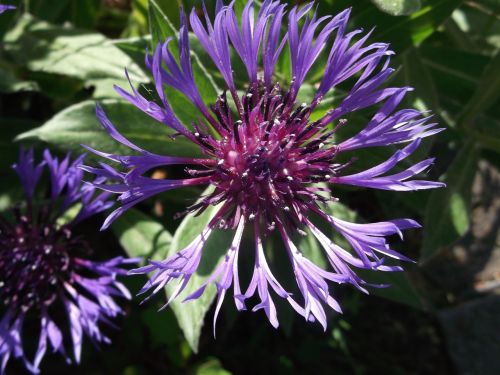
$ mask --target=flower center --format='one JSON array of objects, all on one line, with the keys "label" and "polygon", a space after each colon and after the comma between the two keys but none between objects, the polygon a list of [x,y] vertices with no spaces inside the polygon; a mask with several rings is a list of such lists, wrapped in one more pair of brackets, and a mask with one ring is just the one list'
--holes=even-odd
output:
[{"label": "flower center", "polygon": [[67,251],[69,246],[75,246],[80,240],[72,238],[71,232],[66,228],[55,229],[52,225],[35,224],[26,216],[21,214],[16,210],[16,223],[12,224],[0,216],[0,268],[2,272],[0,276],[0,299],[6,307],[15,311],[19,309],[27,311],[34,306],[49,306],[55,299],[66,281],[70,280],[74,266],[73,261]]},{"label": "flower center", "polygon": [[272,218],[277,217],[284,212],[291,212],[296,220],[311,201],[321,199],[315,190],[308,187],[311,183],[329,180],[334,172],[331,162],[336,155],[336,146],[327,142],[332,132],[327,133],[318,127],[317,123],[308,121],[314,105],[295,105],[292,94],[281,90],[278,85],[272,88],[267,88],[261,85],[250,88],[241,98],[233,98],[237,109],[236,119],[229,107],[225,93],[220,95],[212,110],[216,116],[222,132],[222,138],[217,140],[197,128],[195,136],[217,160],[217,166],[206,173],[212,176],[211,183],[216,187],[215,192],[202,202],[191,207],[193,209],[224,201],[234,204],[234,216],[245,215],[250,219],[265,217],[271,228],[274,226]]}]

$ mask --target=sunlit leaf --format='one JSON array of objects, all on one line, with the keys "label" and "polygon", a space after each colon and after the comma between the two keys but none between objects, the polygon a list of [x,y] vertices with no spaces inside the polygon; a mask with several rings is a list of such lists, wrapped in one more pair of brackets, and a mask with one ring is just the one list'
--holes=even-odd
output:
[{"label": "sunlit leaf", "polygon": [[195,371],[194,375],[231,375],[231,372],[228,371],[223,368],[219,360],[215,358],[208,358],[203,364],[199,365]]},{"label": "sunlit leaf", "polygon": [[[210,236],[203,249],[203,253],[200,264],[196,272],[192,276],[185,290],[170,304],[176,316],[179,324],[187,341],[194,352],[198,351],[199,339],[204,322],[204,318],[210,307],[216,295],[216,288],[212,285],[208,286],[203,295],[197,299],[192,301],[182,302],[185,297],[192,293],[202,285],[210,275],[224,255],[229,247],[232,233],[219,230],[215,230]],[[201,233],[216,212],[218,207],[210,206],[206,211],[199,216],[192,214],[187,215],[178,228],[174,235],[168,256],[170,256],[181,250],[191,242],[195,237]],[[166,288],[167,298],[175,289],[177,285],[176,280]]]},{"label": "sunlit leaf", "polygon": [[68,76],[83,80],[93,79],[114,78],[118,84],[125,82],[124,69],[126,67],[133,82],[145,82],[149,80],[142,70],[124,53],[102,34],[94,32],[54,25],[38,20],[25,13],[13,29],[6,34],[4,47],[9,57],[16,63],[30,70]]},{"label": "sunlit leaf", "polygon": [[[107,152],[121,154],[130,154],[130,150],[112,139],[102,127],[95,116],[95,101],[85,101],[67,108],[57,114],[40,127],[27,132],[20,135],[17,139],[25,141],[43,141],[64,150],[73,150],[79,154],[83,151],[82,144]],[[121,100],[108,99],[101,103],[107,115],[121,133],[131,141],[149,151],[163,154],[192,156],[199,152],[198,148],[181,136],[174,140],[170,137],[174,131],[146,115],[132,105]]]},{"label": "sunlit leaf", "polygon": [[136,209],[130,209],[114,221],[111,228],[117,237],[121,245],[130,257],[144,257],[146,261],[148,259],[160,260],[164,259],[170,247],[172,240],[171,234],[158,222],[152,218]]},{"label": "sunlit leaf", "polygon": [[371,0],[380,10],[394,16],[408,15],[413,13],[420,9],[421,5],[421,0]]}]

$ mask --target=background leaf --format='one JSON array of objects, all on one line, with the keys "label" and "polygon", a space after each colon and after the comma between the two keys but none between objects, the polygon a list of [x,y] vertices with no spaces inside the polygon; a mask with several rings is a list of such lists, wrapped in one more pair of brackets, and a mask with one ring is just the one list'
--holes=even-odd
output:
[{"label": "background leaf", "polygon": [[130,257],[144,257],[146,261],[148,259],[160,260],[164,259],[170,247],[172,240],[172,235],[158,222],[147,215],[136,209],[130,209],[114,221],[111,227],[112,230],[117,237],[121,245]]},{"label": "background leaf", "polygon": [[380,10],[394,16],[408,15],[413,13],[420,9],[421,5],[421,0],[371,0]]},{"label": "background leaf", "polygon": [[477,168],[478,156],[476,146],[473,141],[469,141],[460,147],[459,152],[447,171],[444,181],[448,186],[443,189],[437,189],[433,191],[428,202],[424,222],[424,240],[422,248],[421,260],[424,261],[435,255],[439,250],[462,236],[468,230],[470,222],[471,198],[471,193],[475,175]]},{"label": "background leaf", "polygon": [[[199,340],[205,317],[216,295],[216,291],[214,285],[209,285],[202,296],[197,299],[183,303],[182,300],[201,286],[215,268],[226,252],[230,244],[231,238],[231,233],[219,230],[214,230],[203,248],[203,254],[198,269],[192,276],[189,283],[184,291],[171,303],[171,307],[177,318],[180,327],[187,341],[194,352],[198,351]],[[218,207],[210,206],[200,216],[196,216],[192,213],[187,215],[180,224],[174,235],[168,256],[171,256],[185,247],[204,229],[218,209]],[[175,289],[177,282],[174,282],[166,287],[167,299],[170,294]]]},{"label": "background leaf", "polygon": [[81,80],[114,79],[116,84],[127,85],[124,73],[124,67],[128,70],[132,82],[146,82],[150,80],[138,65],[103,35],[95,32],[53,25],[36,19],[25,13],[14,28],[6,34],[4,46],[7,54],[15,64],[23,66],[32,71],[70,76]]},{"label": "background leaf", "polygon": [[[19,135],[18,140],[29,141],[42,141],[64,150],[73,150],[77,152],[83,152],[82,144],[107,152],[122,154],[130,152],[128,148],[121,145],[115,141],[103,130],[95,116],[95,101],[85,101],[74,105],[60,112],[40,127]],[[174,133],[169,128],[146,115],[129,103],[120,100],[108,99],[101,103],[107,115],[121,133],[131,141],[152,152],[167,153],[174,155],[193,155],[199,152],[197,147],[182,137],[173,140],[169,137]]]}]

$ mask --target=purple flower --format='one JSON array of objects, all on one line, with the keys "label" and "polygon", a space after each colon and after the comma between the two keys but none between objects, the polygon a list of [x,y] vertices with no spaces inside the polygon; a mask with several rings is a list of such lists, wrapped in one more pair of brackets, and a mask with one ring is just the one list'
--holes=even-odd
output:
[{"label": "purple flower", "polygon": [[[21,150],[19,160],[13,167],[20,179],[27,201],[14,207],[10,216],[0,216],[0,373],[4,373],[10,356],[22,360],[27,370],[33,373],[39,373],[39,366],[49,347],[62,355],[70,362],[64,343],[65,324],[69,323],[75,362],[80,362],[83,335],[87,336],[96,344],[110,342],[101,330],[100,325],[114,326],[110,320],[123,312],[115,301],[115,297],[130,298],[129,292],[115,277],[127,273],[123,266],[137,263],[138,259],[127,259],[119,257],[102,262],[91,261],[85,258],[90,249],[84,238],[75,234],[72,227],[89,217],[110,208],[113,204],[109,199],[109,192],[98,193],[95,187],[82,181],[83,171],[78,167],[83,160],[83,156],[71,161],[69,154],[62,160],[52,156],[47,149],[44,153],[44,159],[40,164],[35,163],[32,150],[25,151]],[[26,353],[23,341],[23,329],[25,321],[38,323],[38,343],[34,353]],[[45,204],[33,199],[40,178],[45,169],[49,171],[51,189]],[[61,222],[64,214],[73,213],[73,219]],[[103,182],[101,177],[95,183]]]},{"label": "purple flower", "polygon": [[16,9],[16,6],[10,5],[4,5],[0,4],[0,14],[4,13],[5,11],[12,10]]},{"label": "purple flower", "polygon": [[[391,249],[387,237],[419,226],[414,220],[404,219],[365,224],[350,223],[333,217],[323,209],[325,203],[336,203],[324,193],[326,183],[333,189],[338,184],[397,191],[409,191],[442,187],[442,183],[415,179],[417,175],[429,168],[434,159],[424,160],[402,171],[392,172],[393,168],[415,151],[421,140],[442,130],[426,116],[414,109],[396,109],[410,88],[383,87],[393,71],[388,64],[393,53],[385,43],[367,43],[370,33],[363,35],[361,30],[346,32],[350,8],[334,17],[316,17],[312,3],[288,10],[278,1],[266,0],[258,10],[252,0],[247,2],[240,19],[234,12],[233,5],[225,6],[218,0],[214,23],[210,20],[205,9],[205,21],[200,20],[194,9],[190,15],[191,29],[223,78],[226,89],[207,106],[195,84],[190,53],[187,20],[182,13],[177,58],[169,50],[172,37],[158,45],[152,56],[146,56],[146,64],[153,75],[159,102],[149,101],[133,88],[131,93],[116,87],[124,98],[149,115],[197,145],[205,156],[201,158],[186,158],[153,154],[133,144],[122,136],[109,121],[101,107],[97,106],[97,116],[111,137],[135,151],[137,155],[127,156],[92,151],[118,164],[117,169],[103,163],[99,168],[85,167],[89,171],[116,183],[95,186],[119,196],[120,207],[107,218],[103,228],[129,208],[154,195],[184,186],[210,185],[212,191],[188,208],[186,212],[200,212],[211,206],[217,206],[216,214],[200,235],[188,246],[164,261],[154,262],[132,272],[138,274],[153,273],[141,292],[157,293],[170,283],[178,280],[178,287],[170,296],[168,303],[182,292],[199,266],[207,239],[216,228],[236,232],[223,260],[202,287],[184,299],[191,300],[200,297],[208,284],[215,284],[218,294],[215,318],[225,297],[232,286],[235,305],[238,310],[246,309],[246,300],[257,294],[260,302],[253,310],[263,309],[273,327],[279,326],[273,298],[274,294],[288,301],[294,309],[308,321],[317,321],[326,328],[325,304],[340,313],[340,306],[331,294],[331,285],[348,283],[365,292],[367,284],[355,272],[356,268],[383,271],[400,271],[402,267],[386,264],[387,258],[408,261],[407,257]],[[301,297],[293,295],[277,280],[266,258],[265,238],[273,232],[283,240]],[[386,161],[363,172],[352,174],[346,172],[350,163],[337,162],[342,153],[352,158],[358,148],[407,144]],[[255,240],[255,260],[253,276],[246,290],[241,287],[238,274],[238,261],[242,234],[245,229],[253,232]],[[339,126],[347,126],[344,116],[375,105],[379,106],[365,128],[351,138],[338,142],[332,137]],[[319,241],[331,267],[326,271],[308,259],[292,240],[292,234],[308,232]],[[199,120],[190,126],[181,122],[170,105],[165,90],[167,86],[184,94],[199,111]],[[310,103],[297,103],[299,91],[320,54],[326,57],[324,74]],[[154,180],[146,174],[153,168],[168,165],[185,165],[187,174],[185,179]],[[349,78],[353,83],[338,104],[319,116],[318,106],[330,92]],[[312,223],[311,214],[321,218],[348,241],[352,250],[343,249]],[[292,76],[285,82],[277,82],[277,61],[286,49],[290,55]],[[233,70],[234,64],[244,64],[247,84],[243,93],[237,90]]]}]

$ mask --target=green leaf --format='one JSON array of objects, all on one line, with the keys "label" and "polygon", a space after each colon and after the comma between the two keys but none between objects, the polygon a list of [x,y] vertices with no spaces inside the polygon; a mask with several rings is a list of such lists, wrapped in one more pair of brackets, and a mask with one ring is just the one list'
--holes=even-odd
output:
[{"label": "green leaf", "polygon": [[56,220],[56,224],[60,227],[69,223],[74,220],[80,211],[82,207],[82,203],[76,203],[70,207],[59,216]]},{"label": "green leaf", "polygon": [[489,149],[497,153],[500,153],[500,119],[491,117],[483,114],[479,114],[476,119],[474,127],[468,129],[468,133],[472,135],[480,144],[484,148]]},{"label": "green leaf", "polygon": [[197,375],[231,375],[231,372],[228,371],[223,368],[219,360],[215,358],[207,358],[206,362],[202,364],[197,367],[194,374]]},{"label": "green leaf", "polygon": [[40,91],[40,88],[36,82],[32,81],[27,81],[16,77],[15,72],[2,64],[0,66],[0,92],[5,93],[10,93],[22,91]]},{"label": "green leaf", "polygon": [[130,57],[135,61],[138,66],[143,66],[146,49],[150,46],[151,42],[151,35],[147,35],[145,36],[128,38],[124,39],[119,39],[113,40],[113,44],[119,48]]},{"label": "green leaf", "polygon": [[474,125],[474,120],[478,114],[488,109],[500,96],[500,51],[491,60],[484,70],[480,81],[474,94],[465,106],[457,121],[460,126],[469,128]]},{"label": "green leaf", "polygon": [[417,11],[421,8],[421,0],[371,0],[380,10],[394,16],[409,15]]},{"label": "green leaf", "polygon": [[327,268],[327,263],[323,249],[310,230],[306,228],[306,235],[294,238],[294,242],[298,243],[298,248],[303,255],[308,259],[320,267]]},{"label": "green leaf", "polygon": [[95,26],[99,9],[102,1],[98,0],[75,1],[67,0],[30,0],[29,5],[29,11],[37,17],[53,23],[63,23],[68,21],[77,27],[91,28]]},{"label": "green leaf", "polygon": [[453,242],[465,234],[469,227],[470,223],[471,195],[474,178],[477,168],[478,157],[476,147],[472,140],[461,146],[461,147],[453,162],[451,164],[444,179],[448,187],[434,190],[431,195],[428,203],[424,221],[424,239],[421,254],[421,260],[425,261],[437,254],[439,250]]},{"label": "green leaf", "polygon": [[151,43],[153,49],[156,48],[157,43],[163,43],[167,38],[172,37],[177,38],[177,29],[174,24],[166,14],[174,15],[172,16],[178,15],[180,4],[175,0],[162,1],[160,0],[148,0],[148,7],[150,30],[152,37]]},{"label": "green leaf", "polygon": [[402,55],[402,73],[404,77],[405,85],[412,87],[416,90],[408,95],[412,99],[411,105],[421,111],[434,110],[439,109],[439,100],[434,82],[427,67],[422,60],[419,49],[415,48],[411,48]]},{"label": "green leaf", "polygon": [[[179,325],[182,330],[187,341],[194,352],[198,351],[199,339],[204,322],[204,318],[212,303],[216,295],[216,290],[213,285],[209,285],[202,296],[197,299],[183,303],[183,299],[196,290],[203,284],[214,270],[225,254],[230,245],[232,233],[220,230],[214,230],[205,244],[203,250],[203,254],[198,269],[192,276],[186,288],[171,304],[172,309],[177,318]],[[201,215],[196,216],[192,213],[186,216],[179,226],[174,235],[170,249],[169,256],[173,255],[184,248],[194,240],[202,231],[216,213],[219,207],[210,206]],[[168,297],[177,286],[176,281],[165,288]]]},{"label": "green leaf", "polygon": [[367,27],[377,26],[372,39],[391,43],[391,49],[399,53],[412,46],[418,45],[435,32],[438,28],[462,2],[462,0],[432,0],[430,1],[424,1],[421,9],[413,14],[396,18],[380,12],[375,12],[371,11],[370,7],[366,7],[360,14],[356,16],[356,24]]},{"label": "green leaf", "polygon": [[[356,270],[356,273],[360,275],[364,280],[370,283],[389,285],[387,288],[369,288],[369,293],[400,303],[405,304],[418,309],[424,309],[424,304],[422,298],[420,297],[408,276],[407,272],[391,272]],[[410,267],[406,264],[402,264],[403,267]]]},{"label": "green leaf", "polygon": [[121,35],[124,37],[135,37],[142,36],[148,34],[149,30],[148,13],[148,0],[130,0],[131,10],[129,14],[128,22],[126,27],[123,31]]},{"label": "green leaf", "polygon": [[112,231],[117,237],[121,245],[130,257],[143,257],[146,259],[161,260],[165,258],[172,241],[172,236],[161,224],[152,218],[138,210],[134,209],[130,209],[114,221],[111,227]]},{"label": "green leaf", "polygon": [[52,25],[44,21],[39,21],[26,13],[6,36],[4,46],[7,54],[16,64],[24,66],[33,71],[69,76],[82,80],[113,78],[120,84],[125,84],[124,68],[128,69],[131,80],[135,82],[145,82],[149,80],[137,64],[102,34],[83,30]]},{"label": "green leaf", "polygon": [[[83,151],[82,144],[107,152],[119,154],[130,154],[131,150],[112,139],[102,127],[96,117],[95,112],[95,103],[91,101],[85,101],[67,108],[57,114],[40,127],[19,135],[16,140],[31,141],[43,141],[64,150],[73,150],[79,153]],[[120,100],[108,99],[101,103],[106,113],[121,134],[137,145],[149,151],[171,155],[196,156],[199,152],[199,148],[183,137],[179,137],[173,140],[169,137],[174,133],[171,129],[151,118],[129,103]]]}]

